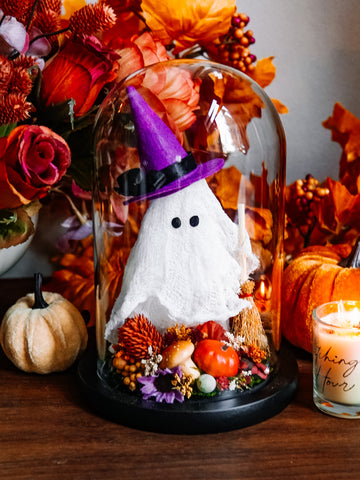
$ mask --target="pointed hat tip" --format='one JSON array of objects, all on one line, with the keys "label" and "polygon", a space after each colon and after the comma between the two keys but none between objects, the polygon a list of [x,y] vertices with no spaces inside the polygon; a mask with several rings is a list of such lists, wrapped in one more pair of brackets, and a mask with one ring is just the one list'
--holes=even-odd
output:
[{"label": "pointed hat tip", "polygon": [[132,93],[137,91],[136,90],[134,86],[128,86],[126,89],[127,92],[129,96],[134,94]]}]

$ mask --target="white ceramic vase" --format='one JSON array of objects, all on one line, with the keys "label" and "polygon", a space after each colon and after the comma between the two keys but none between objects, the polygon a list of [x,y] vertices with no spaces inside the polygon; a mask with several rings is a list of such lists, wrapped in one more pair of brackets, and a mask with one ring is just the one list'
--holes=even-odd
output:
[{"label": "white ceramic vase", "polygon": [[[20,244],[6,248],[0,249],[0,276],[2,275],[14,266],[22,257],[29,247],[32,241],[34,234],[33,234],[24,242]],[[36,230],[38,220],[38,213],[32,217],[32,221]]]}]

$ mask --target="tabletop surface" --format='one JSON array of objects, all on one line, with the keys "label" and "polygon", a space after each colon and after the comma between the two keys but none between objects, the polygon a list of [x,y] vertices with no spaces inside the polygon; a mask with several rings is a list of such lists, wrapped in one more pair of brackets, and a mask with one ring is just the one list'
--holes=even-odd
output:
[{"label": "tabletop surface", "polygon": [[[0,396],[0,479],[49,479],[53,480],[62,479],[122,479],[166,479],[170,480],[201,479],[213,480],[220,479],[359,479],[360,475],[360,421],[334,418],[320,413],[312,403],[311,355],[294,348],[299,368],[299,387],[291,403],[279,414],[261,423],[235,431],[198,435],[180,435],[153,433],[125,427],[99,417],[90,410],[80,393],[75,366],[65,372],[46,375],[27,374],[15,368],[1,351],[0,356],[1,383]],[[29,280],[0,280],[0,317],[15,300],[29,291]]]}]

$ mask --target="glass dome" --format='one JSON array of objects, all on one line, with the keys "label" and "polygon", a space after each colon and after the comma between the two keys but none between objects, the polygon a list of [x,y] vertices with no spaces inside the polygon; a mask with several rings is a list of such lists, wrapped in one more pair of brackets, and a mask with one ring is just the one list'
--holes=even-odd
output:
[{"label": "glass dome", "polygon": [[[177,392],[186,397],[203,392],[204,374],[214,378],[217,391],[248,388],[245,372],[255,365],[259,367],[257,381],[265,378],[280,346],[280,308],[283,253],[285,159],[285,137],[279,117],[271,101],[263,90],[247,76],[229,67],[203,60],[170,60],[139,70],[117,85],[102,103],[95,125],[95,160],[93,194],[98,370],[100,376],[108,380],[110,371],[130,390],[144,391],[145,380],[172,369],[183,375],[172,400],[176,399]],[[191,344],[186,360],[166,361],[171,344]],[[222,360],[220,352],[209,354],[208,350],[217,345],[208,343],[204,351],[204,340],[212,340],[227,345],[222,350],[229,357]],[[232,350],[239,354],[230,368]],[[228,369],[214,368],[228,361]],[[166,402],[172,396],[163,394]]]}]

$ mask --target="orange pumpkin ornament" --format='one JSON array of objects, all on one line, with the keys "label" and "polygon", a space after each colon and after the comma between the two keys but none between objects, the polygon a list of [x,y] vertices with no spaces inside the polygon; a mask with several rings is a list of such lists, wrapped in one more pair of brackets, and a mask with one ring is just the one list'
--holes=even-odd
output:
[{"label": "orange pumpkin ornament", "polygon": [[315,246],[307,247],[301,251],[284,271],[282,295],[282,331],[284,336],[293,344],[312,353],[312,313],[316,307],[326,302],[342,300],[360,300],[360,268],[356,268],[360,265],[359,259],[360,255],[360,242],[351,253],[351,245]]}]

